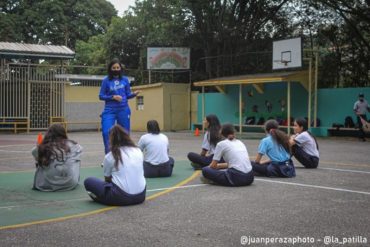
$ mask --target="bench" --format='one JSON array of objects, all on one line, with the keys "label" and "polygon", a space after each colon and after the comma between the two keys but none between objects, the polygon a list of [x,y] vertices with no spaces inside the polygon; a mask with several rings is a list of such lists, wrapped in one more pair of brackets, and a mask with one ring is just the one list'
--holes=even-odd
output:
[{"label": "bench", "polygon": [[[242,127],[242,131],[245,132],[254,132],[263,133],[265,132],[264,127],[264,125],[241,125]],[[202,124],[193,124],[193,127],[194,129],[197,128],[200,130],[202,129]],[[284,126],[280,125],[279,128],[279,129],[283,130],[287,130],[288,128],[288,126]],[[240,126],[238,124],[234,124],[235,130],[238,131]],[[291,125],[291,127],[291,133],[294,133],[292,132],[293,130]]]},{"label": "bench", "polygon": [[68,126],[71,125],[95,125],[98,131],[100,131],[101,127],[101,122],[99,121],[88,120],[80,121],[68,121],[63,117],[50,117],[49,120],[49,124],[62,124],[66,130],[67,133],[68,131]]},{"label": "bench", "polygon": [[[339,136],[354,137],[358,137],[359,135],[359,130],[358,128],[354,128],[336,127],[330,127],[332,128],[328,128],[328,132],[329,136]],[[370,137],[370,133],[369,132],[365,132],[365,136],[368,137]]]},{"label": "bench", "polygon": [[25,117],[19,117],[13,118],[5,117],[1,117],[0,120],[0,130],[12,130],[15,132],[13,133],[18,133],[19,130],[25,130],[28,134],[30,123],[29,118]]}]

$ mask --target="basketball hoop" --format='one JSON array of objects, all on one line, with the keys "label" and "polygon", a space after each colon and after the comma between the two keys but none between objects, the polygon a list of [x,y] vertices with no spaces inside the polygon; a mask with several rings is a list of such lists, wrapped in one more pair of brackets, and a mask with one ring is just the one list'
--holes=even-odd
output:
[{"label": "basketball hoop", "polygon": [[289,63],[292,61],[284,60],[274,60],[274,63],[276,63],[284,65],[286,68],[288,66],[288,62]]}]

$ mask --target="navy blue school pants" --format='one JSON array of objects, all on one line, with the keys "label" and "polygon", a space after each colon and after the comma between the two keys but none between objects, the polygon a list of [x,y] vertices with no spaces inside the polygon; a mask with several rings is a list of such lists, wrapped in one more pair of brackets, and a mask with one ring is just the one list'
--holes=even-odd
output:
[{"label": "navy blue school pants", "polygon": [[97,178],[93,177],[88,177],[84,182],[85,189],[93,194],[92,199],[97,202],[103,204],[113,206],[124,206],[138,204],[144,202],[146,193],[146,188],[141,193],[133,195],[125,192],[123,190],[113,183],[105,182]]},{"label": "navy blue school pants", "polygon": [[201,156],[200,154],[192,152],[188,153],[188,159],[192,162],[201,166],[202,167],[208,166],[212,161],[213,157],[213,155],[207,156]]},{"label": "navy blue school pants", "polygon": [[287,178],[295,177],[295,168],[292,160],[288,160],[290,161],[280,162],[272,162],[265,164],[258,164],[252,161],[251,163],[252,165],[253,171],[261,175],[269,177],[289,177]]},{"label": "navy blue school pants", "polygon": [[102,133],[104,144],[105,150],[105,154],[109,153],[110,149],[109,144],[109,132],[112,127],[117,123],[118,124],[122,127],[129,133],[130,131],[130,116],[131,112],[129,107],[123,107],[119,108],[105,108],[102,113],[101,115],[101,119]]},{"label": "navy blue school pants", "polygon": [[202,169],[202,173],[204,177],[216,183],[217,184],[225,186],[245,186],[249,185],[253,183],[254,179],[253,171],[251,171],[247,173],[242,172],[236,169],[232,168],[221,170],[213,169],[208,166],[203,168]]},{"label": "navy blue school pants", "polygon": [[293,145],[292,148],[292,153],[297,160],[306,168],[317,168],[319,163],[319,158],[308,154],[299,146],[297,145]]},{"label": "navy blue school pants", "polygon": [[144,175],[146,178],[163,177],[170,177],[172,174],[173,169],[174,165],[174,159],[171,157],[168,158],[170,159],[166,162],[161,164],[155,165],[152,164],[148,162],[144,161],[143,165],[144,171]]}]

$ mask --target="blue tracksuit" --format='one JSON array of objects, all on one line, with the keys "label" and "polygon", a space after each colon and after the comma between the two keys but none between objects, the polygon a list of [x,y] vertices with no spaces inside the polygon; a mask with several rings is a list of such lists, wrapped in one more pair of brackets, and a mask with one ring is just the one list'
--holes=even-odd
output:
[{"label": "blue tracksuit", "polygon": [[[109,130],[116,122],[129,132],[130,130],[130,116],[131,112],[128,103],[128,99],[135,97],[136,95],[131,92],[129,81],[126,77],[109,79],[108,76],[103,79],[99,95],[99,99],[105,101],[105,107],[101,115],[102,132],[106,155],[110,151],[109,144]],[[113,95],[120,95],[123,101],[119,102],[113,99]]]}]

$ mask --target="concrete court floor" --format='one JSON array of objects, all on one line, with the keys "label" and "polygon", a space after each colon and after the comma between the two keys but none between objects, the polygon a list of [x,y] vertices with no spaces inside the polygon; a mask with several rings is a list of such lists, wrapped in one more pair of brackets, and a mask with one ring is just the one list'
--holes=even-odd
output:
[{"label": "concrete court floor", "polygon": [[[295,246],[324,246],[324,241],[333,241],[328,246],[341,246],[333,242],[346,241],[358,242],[347,245],[352,246],[370,246],[370,142],[359,142],[355,139],[333,138],[319,139],[321,159],[319,169],[310,170],[304,169],[296,162],[297,177],[292,179],[275,179],[256,177],[254,184],[248,187],[231,188],[209,185],[202,185],[198,178],[190,182],[191,186],[178,189],[137,206],[118,208],[99,214],[56,222],[32,225],[28,227],[0,230],[0,246],[158,246],[241,246],[241,237],[262,238],[286,238],[280,241],[306,241]],[[9,171],[32,170],[34,166],[29,151],[35,143],[37,133],[12,135],[0,133],[0,172]],[[101,136],[99,132],[71,132],[69,138],[76,139],[84,148],[83,166],[97,166],[101,161],[103,156]],[[177,160],[186,160],[187,151],[199,151],[202,138],[193,136],[190,132],[167,133],[170,140],[170,154]],[[259,139],[242,139],[247,146],[250,156],[255,157]],[[288,246],[293,244],[275,244],[252,245],[255,246]],[[142,133],[132,133],[133,138],[136,142]],[[359,244],[366,240],[367,244]]]}]

